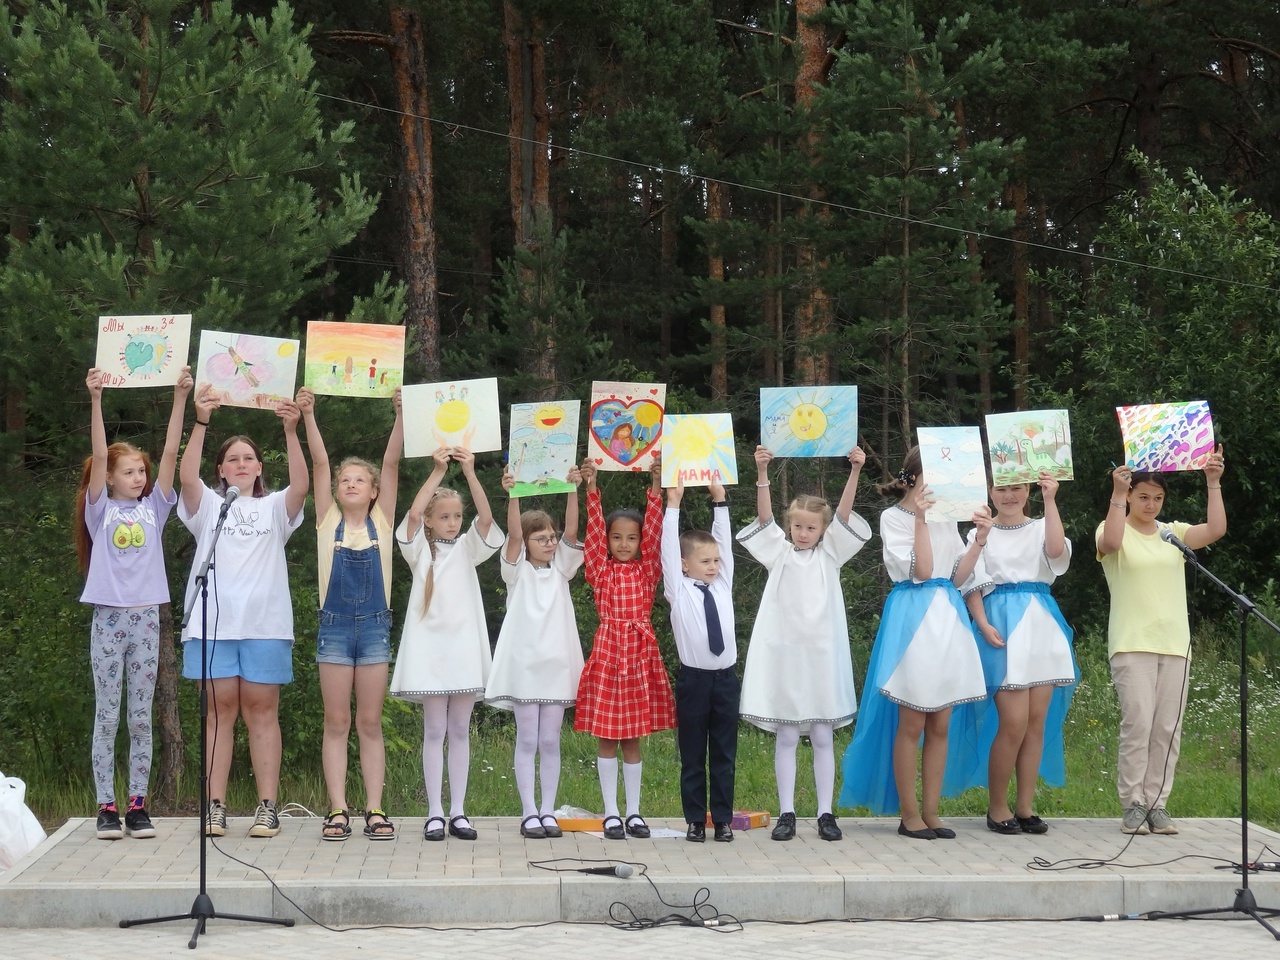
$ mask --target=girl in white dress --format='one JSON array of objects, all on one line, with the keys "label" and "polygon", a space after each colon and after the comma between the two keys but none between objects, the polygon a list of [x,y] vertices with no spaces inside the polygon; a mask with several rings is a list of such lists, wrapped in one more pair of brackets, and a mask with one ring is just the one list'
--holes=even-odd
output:
[{"label": "girl in white dress", "polygon": [[[475,474],[473,454],[461,447],[443,448],[432,454],[436,465],[395,533],[402,552],[414,574],[403,631],[390,689],[391,696],[422,702],[424,709],[423,769],[429,810],[423,833],[426,840],[444,840],[447,826],[442,805],[444,745],[447,736],[450,794],[449,835],[471,841],[478,836],[464,814],[469,762],[469,724],[475,702],[484,692],[492,659],[476,566],[494,554],[502,545],[501,532],[495,527],[487,497]],[[477,511],[471,527],[463,534],[463,501],[458,492],[439,486],[451,459],[460,463]]]},{"label": "girl in white dress", "polygon": [[840,568],[864,546],[872,533],[866,521],[851,510],[865,453],[856,447],[847,454],[851,472],[833,517],[830,505],[819,497],[801,496],[792,502],[785,517],[791,542],[773,519],[767,468],[773,456],[763,445],[756,448],[758,518],[736,537],[769,572],[746,656],[740,706],[742,718],[776,735],[775,764],[780,814],[771,838],[786,841],[795,836],[794,790],[797,747],[800,735],[807,734],[812,745],[819,838],[836,841],[843,837],[832,810],[835,773],[833,729],[850,723],[858,708],[852,668],[845,606],[839,578]]},{"label": "girl in white dress", "polygon": [[[893,482],[877,486],[881,495],[899,495],[900,503],[882,513],[880,526],[885,566],[894,586],[887,599],[870,659],[862,707],[854,737],[844,757],[844,781],[840,801],[843,806],[864,805],[879,815],[902,810],[898,833],[916,839],[952,839],[956,834],[938,816],[947,761],[951,706],[985,698],[986,691],[969,618],[958,586],[970,579],[990,529],[991,517],[985,505],[973,517],[977,535],[967,550],[954,522],[928,523],[925,515],[934,502],[922,474],[919,447],[912,447],[904,461],[904,467]],[[918,760],[921,773],[922,803],[915,798]],[[922,757],[918,747],[924,736]]]},{"label": "girl in white dress", "polygon": [[[554,814],[560,769],[560,738],[565,709],[575,703],[584,661],[568,584],[584,563],[583,548],[577,541],[579,507],[577,489],[567,494],[563,537],[557,533],[551,516],[540,510],[521,511],[519,498],[511,495],[508,506],[508,534],[500,569],[507,588],[507,611],[497,642],[484,700],[491,706],[514,711],[516,722],[514,774],[522,806],[521,834],[528,839],[563,836]],[[542,807],[535,803],[535,759],[540,756]],[[509,493],[515,486],[515,476],[505,471],[502,484]],[[582,478],[576,466],[567,477],[576,486]]]},{"label": "girl in white dress", "polygon": [[[986,783],[989,791],[987,827],[1000,834],[1045,833],[1049,826],[1033,810],[1037,776],[1058,787],[1065,782],[1062,727],[1078,673],[1072,650],[1072,635],[1048,586],[1069,567],[1071,551],[1056,504],[1057,481],[1044,472],[1038,481],[1044,497],[1044,519],[1030,520],[1025,513],[1030,485],[1022,484],[990,488],[997,515],[989,531],[977,585],[965,598],[974,623],[989,699],[958,709],[976,713],[978,733],[977,760],[967,778],[957,764],[948,763],[948,792]],[[1015,770],[1017,777],[1016,803],[1009,810],[1008,787]],[[971,545],[978,530],[970,532]],[[994,703],[996,717],[988,708]]]}]

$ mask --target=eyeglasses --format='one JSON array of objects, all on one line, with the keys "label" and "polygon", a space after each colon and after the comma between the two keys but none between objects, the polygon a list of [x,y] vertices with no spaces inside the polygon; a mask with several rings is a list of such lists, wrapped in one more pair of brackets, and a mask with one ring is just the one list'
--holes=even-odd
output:
[{"label": "eyeglasses", "polygon": [[544,536],[529,538],[529,542],[545,547],[556,544],[561,539],[559,535]]}]

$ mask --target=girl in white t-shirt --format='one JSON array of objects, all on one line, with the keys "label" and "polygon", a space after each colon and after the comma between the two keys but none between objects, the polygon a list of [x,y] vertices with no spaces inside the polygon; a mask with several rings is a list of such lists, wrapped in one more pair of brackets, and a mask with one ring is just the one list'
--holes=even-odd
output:
[{"label": "girl in white t-shirt", "polygon": [[391,625],[390,584],[394,516],[398,491],[399,460],[403,446],[403,420],[399,388],[393,394],[395,417],[380,469],[354,456],[342,460],[330,483],[329,458],[315,415],[315,396],[306,386],[296,396],[304,421],[313,468],[320,598],[317,665],[324,710],[322,764],[330,805],[322,827],[322,840],[340,842],[351,836],[350,814],[346,798],[348,746],[352,721],[351,700],[355,691],[356,724],[366,799],[363,834],[371,840],[394,840],[396,828],[381,806],[385,775],[385,749],[382,730],[383,706],[387,691]]},{"label": "girl in white t-shirt", "polygon": [[[232,758],[236,717],[243,716],[248,731],[251,761],[260,802],[248,835],[273,838],[281,829],[276,806],[281,758],[281,736],[278,715],[280,686],[292,680],[293,615],[284,544],[301,524],[310,480],[296,430],[302,414],[294,401],[280,401],[275,412],[284,424],[289,480],[286,490],[267,494],[263,479],[263,459],[256,442],[245,436],[232,436],[221,445],[215,459],[216,486],[210,488],[199,479],[203,447],[212,412],[220,406],[218,392],[204,382],[195,391],[196,422],[180,466],[181,492],[178,515],[197,540],[186,596],[182,676],[198,680],[202,677],[202,636],[207,640],[204,667],[211,686],[210,706],[206,726],[210,802],[205,827],[208,836],[225,834],[227,811],[224,803]],[[198,578],[216,533],[216,550],[208,573],[207,612]]]},{"label": "girl in white t-shirt", "polygon": [[[184,403],[193,385],[189,367],[183,367],[177,382],[161,460],[154,476],[148,454],[127,443],[107,443],[102,407],[103,380],[99,368],[89,370],[86,380],[91,400],[91,456],[86,459],[76,499],[75,544],[81,572],[87,577],[80,601],[93,605],[90,656],[95,683],[95,720],[91,756],[98,804],[97,835],[100,839],[155,837],[155,830],[144,807],[152,759],[151,712],[158,671],[159,605],[170,601],[160,532],[176,502],[173,480],[182,431]],[[130,737],[129,802],[122,827],[114,793],[115,743],[126,674],[128,678],[127,719]]]},{"label": "girl in white t-shirt", "polygon": [[[501,574],[507,586],[507,611],[497,642],[485,696],[488,705],[514,711],[516,723],[514,773],[522,808],[521,834],[527,838],[561,837],[562,833],[554,814],[560,769],[560,738],[565,709],[575,703],[584,661],[568,584],[584,563],[583,546],[576,541],[579,511],[577,489],[566,496],[564,535],[558,534],[552,517],[542,510],[520,511],[520,498],[509,496],[507,542],[502,554]],[[537,757],[543,798],[540,808],[535,801],[535,762]],[[502,486],[510,494],[516,483],[514,475],[505,471]],[[576,488],[582,477],[576,466],[567,475]]]},{"label": "girl in white t-shirt", "polygon": [[[491,662],[489,640],[476,566],[494,554],[502,545],[501,531],[496,528],[486,494],[475,473],[473,454],[462,447],[442,447],[432,455],[436,465],[395,533],[398,544],[414,575],[390,691],[393,696],[423,703],[424,714],[423,768],[428,807],[423,839],[441,841],[447,832],[458,839],[475,840],[477,835],[464,813],[469,766],[469,725],[474,704],[484,693]],[[451,458],[460,464],[475,506],[476,516],[470,528],[463,534],[463,500],[457,492],[440,486]],[[446,824],[442,802],[446,737],[448,741],[450,813]]]}]

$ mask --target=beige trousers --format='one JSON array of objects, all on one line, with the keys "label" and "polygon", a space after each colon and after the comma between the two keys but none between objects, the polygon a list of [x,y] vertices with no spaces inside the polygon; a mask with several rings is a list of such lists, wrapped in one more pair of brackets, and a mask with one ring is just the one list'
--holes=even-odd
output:
[{"label": "beige trousers", "polygon": [[1184,657],[1151,653],[1116,653],[1110,660],[1112,678],[1119,697],[1121,712],[1117,769],[1117,783],[1120,802],[1125,809],[1139,803],[1149,810],[1165,806],[1171,791],[1180,747],[1181,723],[1188,691],[1189,661]]}]

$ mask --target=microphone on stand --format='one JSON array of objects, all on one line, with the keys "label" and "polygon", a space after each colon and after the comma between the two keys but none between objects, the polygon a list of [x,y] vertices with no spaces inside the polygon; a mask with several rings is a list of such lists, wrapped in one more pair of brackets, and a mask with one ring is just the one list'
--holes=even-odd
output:
[{"label": "microphone on stand", "polygon": [[1171,528],[1165,527],[1160,530],[1159,535],[1160,539],[1170,544],[1180,550],[1185,557],[1193,561],[1198,560],[1194,551],[1174,534]]},{"label": "microphone on stand", "polygon": [[241,495],[239,489],[234,486],[228,486],[224,495],[224,499],[218,520],[219,525],[225,520],[230,506]]},{"label": "microphone on stand", "polygon": [[586,868],[580,868],[575,871],[583,874],[603,876],[612,876],[625,879],[631,877],[634,873],[634,868],[629,864],[624,863],[613,866],[605,866]]}]

